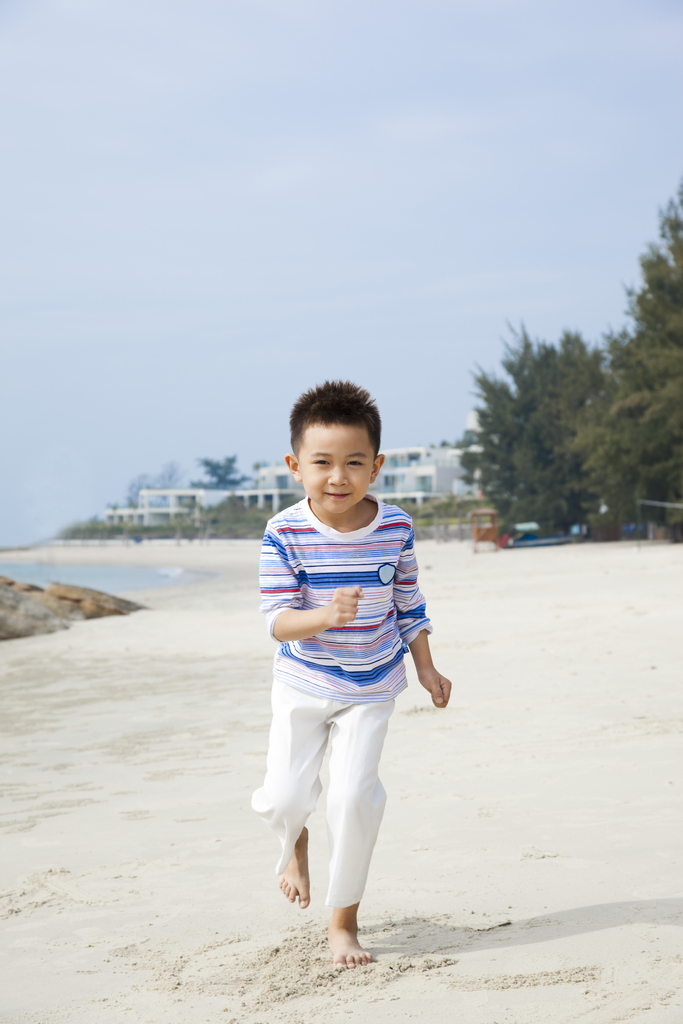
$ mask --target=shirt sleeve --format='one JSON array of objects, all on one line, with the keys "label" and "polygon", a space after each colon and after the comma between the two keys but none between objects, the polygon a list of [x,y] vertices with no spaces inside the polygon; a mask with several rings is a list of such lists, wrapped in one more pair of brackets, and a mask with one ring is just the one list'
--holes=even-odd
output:
[{"label": "shirt sleeve", "polygon": [[287,551],[276,531],[268,524],[264,535],[260,558],[259,579],[261,598],[260,611],[266,615],[266,626],[270,636],[277,641],[273,631],[276,619],[285,609],[301,609],[302,599],[297,577],[290,564]]},{"label": "shirt sleeve", "polygon": [[393,589],[399,633],[404,643],[410,644],[423,629],[431,633],[433,628],[426,614],[426,603],[417,583],[418,569],[414,548],[414,532],[412,526],[400,554],[394,579]]}]

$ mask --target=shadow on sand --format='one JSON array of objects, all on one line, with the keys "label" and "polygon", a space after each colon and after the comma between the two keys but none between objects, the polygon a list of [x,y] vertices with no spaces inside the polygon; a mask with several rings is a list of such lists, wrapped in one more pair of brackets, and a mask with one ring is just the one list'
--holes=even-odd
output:
[{"label": "shadow on sand", "polygon": [[423,953],[453,953],[467,949],[503,948],[552,941],[632,924],[683,925],[683,898],[664,898],[660,899],[600,904],[568,909],[512,922],[501,922],[485,928],[472,928],[449,923],[445,918],[412,917],[377,924],[364,930],[366,938],[376,956]]}]

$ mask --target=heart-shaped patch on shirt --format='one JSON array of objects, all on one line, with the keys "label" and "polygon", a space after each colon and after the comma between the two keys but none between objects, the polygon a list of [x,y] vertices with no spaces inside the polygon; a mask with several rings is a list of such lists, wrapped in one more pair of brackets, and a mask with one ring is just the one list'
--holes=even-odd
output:
[{"label": "heart-shaped patch on shirt", "polygon": [[378,576],[382,584],[387,585],[393,580],[396,571],[396,567],[388,562],[379,567],[378,572]]}]

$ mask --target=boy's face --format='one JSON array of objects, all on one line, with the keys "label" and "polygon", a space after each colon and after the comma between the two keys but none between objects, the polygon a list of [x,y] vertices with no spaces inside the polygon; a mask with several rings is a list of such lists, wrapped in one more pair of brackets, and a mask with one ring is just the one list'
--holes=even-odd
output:
[{"label": "boy's face", "polygon": [[384,461],[384,455],[375,455],[366,426],[328,425],[312,424],[305,430],[298,455],[286,455],[286,462],[296,480],[302,482],[309,499],[330,514],[347,512],[364,498],[370,485],[376,478]]}]

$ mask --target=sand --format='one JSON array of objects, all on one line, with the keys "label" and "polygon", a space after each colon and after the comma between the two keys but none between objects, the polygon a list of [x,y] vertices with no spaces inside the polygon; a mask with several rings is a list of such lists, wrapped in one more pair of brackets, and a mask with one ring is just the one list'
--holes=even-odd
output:
[{"label": "sand", "polygon": [[259,552],[256,541],[207,544],[75,547],[14,553],[2,559],[170,565],[219,571],[221,576],[188,586],[131,593],[150,607],[132,616],[77,623],[68,632],[1,643],[2,743],[2,977],[0,1020],[9,1024],[147,1024],[416,1021],[479,1024],[628,1021],[677,1024],[683,1020],[683,875],[681,871],[681,646],[683,546],[608,544],[473,555],[468,544],[420,543],[421,580],[433,619],[435,662],[455,683],[451,708],[435,711],[413,676],[392,720],[381,774],[390,798],[361,912],[364,939],[377,963],[356,972],[332,972],[325,944],[326,838],[322,804],[311,820],[313,903],[304,913],[288,905],[276,887],[274,839],[249,809],[250,794],[262,778],[267,740],[272,646],[257,610],[254,576]]}]

